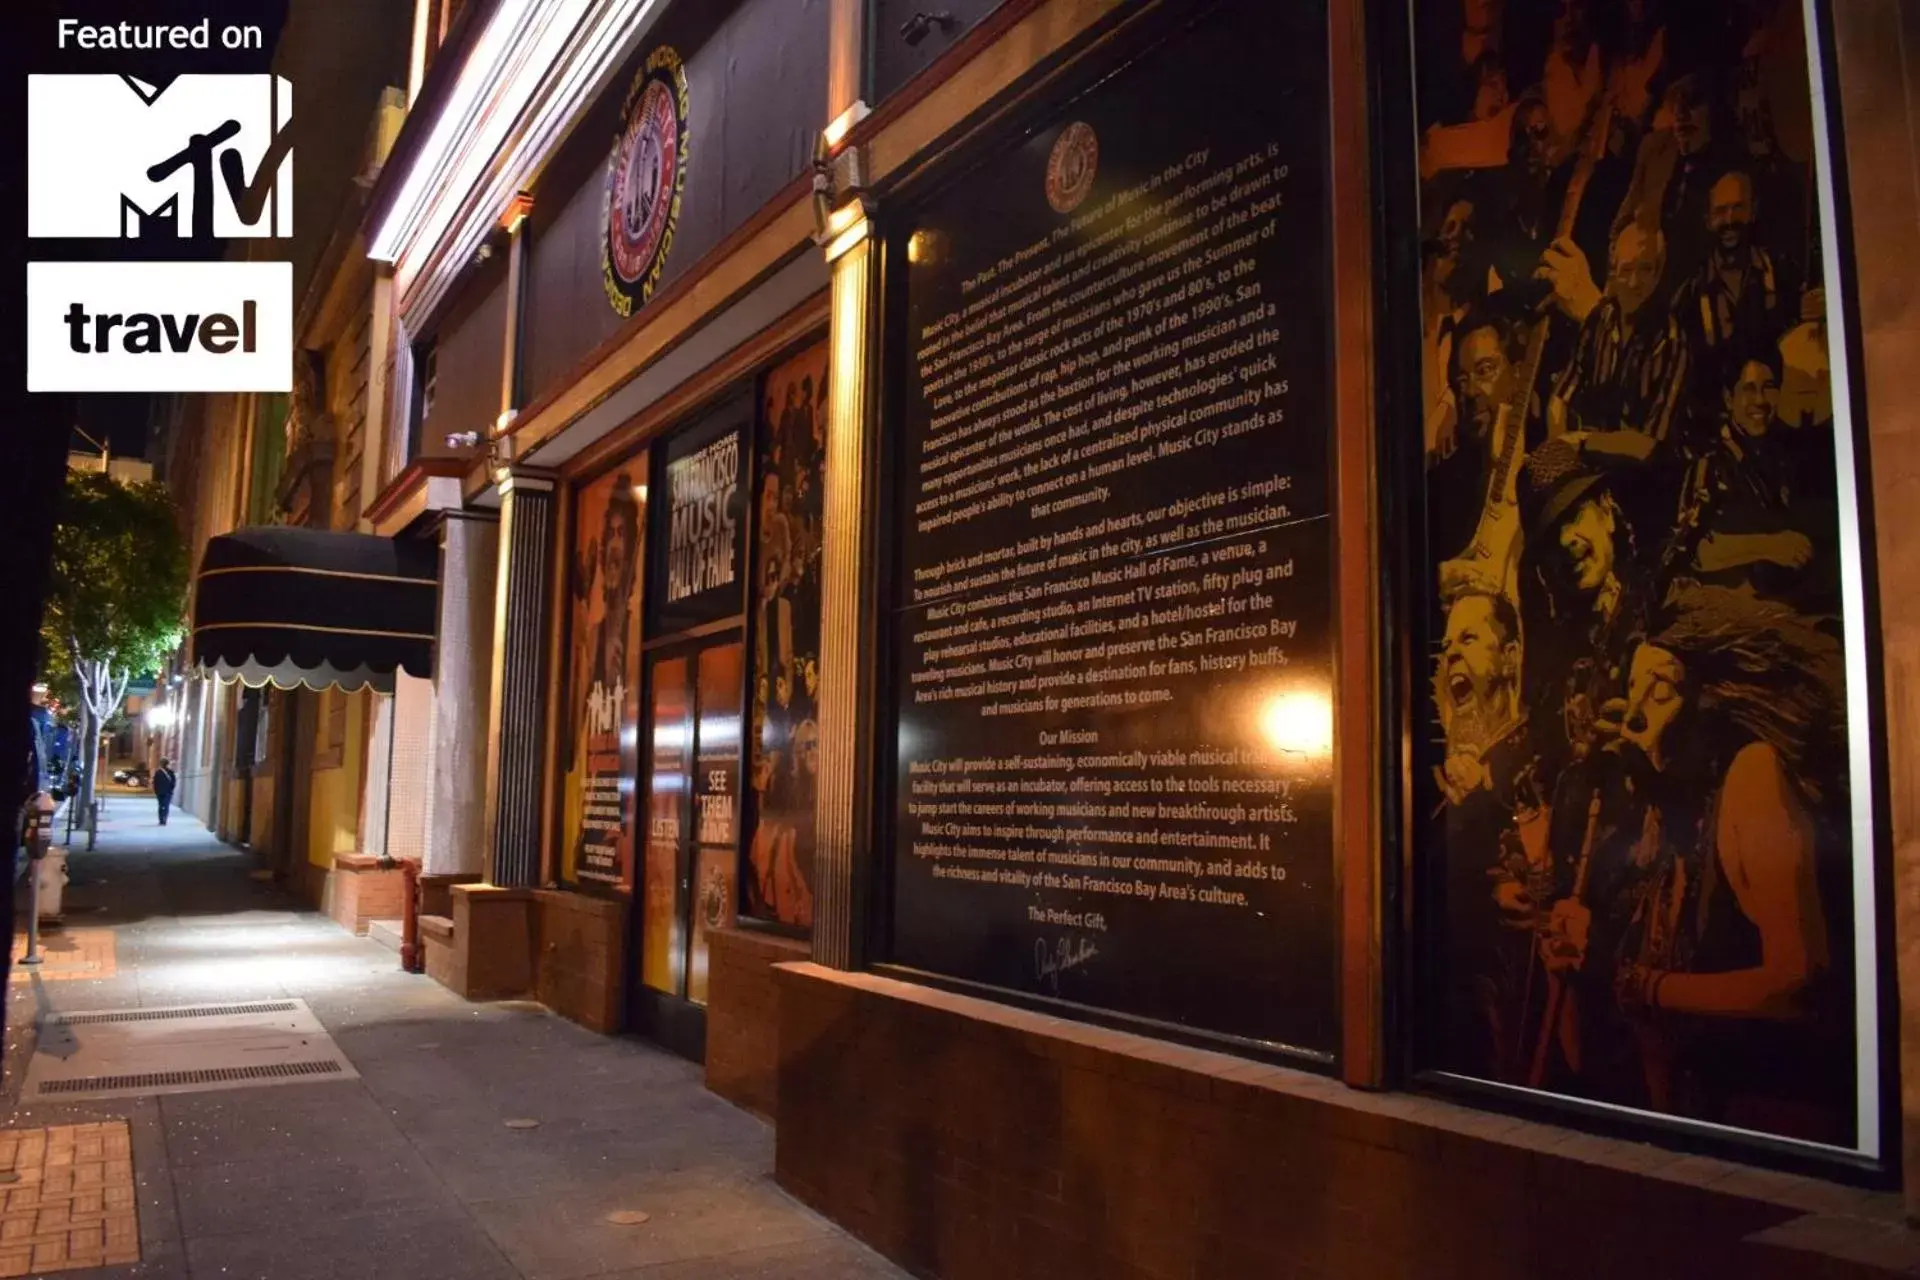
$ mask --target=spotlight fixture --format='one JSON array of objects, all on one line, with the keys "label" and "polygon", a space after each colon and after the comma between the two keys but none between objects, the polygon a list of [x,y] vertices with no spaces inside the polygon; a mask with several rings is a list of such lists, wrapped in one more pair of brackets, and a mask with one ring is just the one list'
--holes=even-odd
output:
[{"label": "spotlight fixture", "polygon": [[958,21],[952,12],[945,10],[932,12],[917,12],[903,23],[900,30],[901,37],[909,47],[918,47],[936,26],[944,34],[951,33]]}]

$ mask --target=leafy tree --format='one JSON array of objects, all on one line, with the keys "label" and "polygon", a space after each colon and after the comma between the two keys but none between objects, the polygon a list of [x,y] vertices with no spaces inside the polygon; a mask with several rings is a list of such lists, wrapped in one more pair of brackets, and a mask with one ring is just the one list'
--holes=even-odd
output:
[{"label": "leafy tree", "polygon": [[98,736],[119,712],[132,677],[157,670],[181,639],[188,579],[188,558],[170,497],[159,483],[124,484],[99,473],[69,472],[60,507],[42,632],[50,683],[70,679],[77,688],[82,715],[82,783],[79,802],[90,806],[94,796]]}]

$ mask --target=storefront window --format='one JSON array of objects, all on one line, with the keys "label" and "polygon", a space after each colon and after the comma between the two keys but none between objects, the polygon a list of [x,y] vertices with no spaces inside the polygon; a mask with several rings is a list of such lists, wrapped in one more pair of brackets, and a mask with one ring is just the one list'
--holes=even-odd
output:
[{"label": "storefront window", "polygon": [[647,496],[645,456],[582,486],[575,494],[566,698],[562,713],[565,775],[561,874],[564,881],[632,888],[634,871],[635,782],[638,758],[642,536]]},{"label": "storefront window", "polygon": [[796,928],[811,927],[813,909],[814,806],[817,789],[818,745],[817,708],[821,594],[822,471],[827,393],[827,348],[823,343],[772,369],[763,379],[758,422],[752,724],[749,741],[753,829],[742,887],[742,909],[750,916]]},{"label": "storefront window", "polygon": [[1213,10],[914,208],[889,234],[891,272],[905,291],[893,594],[892,961],[913,970],[1233,1038],[1325,1061],[1336,1047],[1330,473],[1332,332],[1324,5],[1296,4]]},{"label": "storefront window", "polygon": [[1864,763],[1864,647],[1849,407],[1835,399],[1840,294],[1827,269],[1834,236],[1821,211],[1822,161],[1802,4],[1709,0],[1602,7],[1575,0],[1510,0],[1505,4],[1415,4],[1421,172],[1425,530],[1420,616],[1433,680],[1419,700],[1415,782],[1419,1064],[1432,1073],[1872,1155],[1878,1126],[1870,773]]}]

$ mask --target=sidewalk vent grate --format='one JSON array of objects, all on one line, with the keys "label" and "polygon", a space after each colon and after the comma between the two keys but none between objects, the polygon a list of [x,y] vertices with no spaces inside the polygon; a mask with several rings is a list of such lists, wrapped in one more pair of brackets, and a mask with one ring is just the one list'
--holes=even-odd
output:
[{"label": "sidewalk vent grate", "polygon": [[241,1015],[292,1012],[298,1007],[292,1000],[245,1004],[215,1005],[165,1009],[110,1011],[50,1015],[44,1022],[50,1026],[72,1026]]},{"label": "sidewalk vent grate", "polygon": [[38,1091],[40,1096],[63,1094],[146,1089],[252,1080],[278,1079],[339,1074],[344,1065],[336,1060],[310,1060],[296,1062],[107,1076],[84,1077],[43,1081]]}]

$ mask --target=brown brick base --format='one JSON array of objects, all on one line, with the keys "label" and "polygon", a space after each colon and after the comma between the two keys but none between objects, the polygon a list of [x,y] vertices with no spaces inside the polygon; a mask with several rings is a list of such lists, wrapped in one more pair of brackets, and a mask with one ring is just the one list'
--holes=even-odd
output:
[{"label": "brown brick base", "polygon": [[1407,1095],[1357,1093],[1329,1079],[1087,1026],[881,978],[800,964],[779,967],[780,1056],[776,1172],[783,1187],[917,1273],[942,1280],[1216,1280],[1338,1277],[1371,1280],[1664,1280],[1669,1277],[1864,1277],[1900,1274],[1916,1255],[1895,1197],[1577,1133]]},{"label": "brown brick base", "polygon": [[534,933],[537,998],[554,1012],[594,1030],[609,1034],[622,1030],[628,908],[626,901],[560,890],[539,890],[534,893]]},{"label": "brown brick base", "polygon": [[335,856],[326,898],[328,914],[343,927],[357,934],[365,934],[371,920],[398,919],[402,915],[404,903],[404,877],[399,867],[383,868],[378,857],[365,854],[349,854]]},{"label": "brown brick base", "polygon": [[774,971],[776,965],[810,958],[809,942],[736,927],[709,934],[709,996],[705,1067],[707,1088],[743,1108],[770,1119],[777,1118],[779,1038],[778,993]]}]

